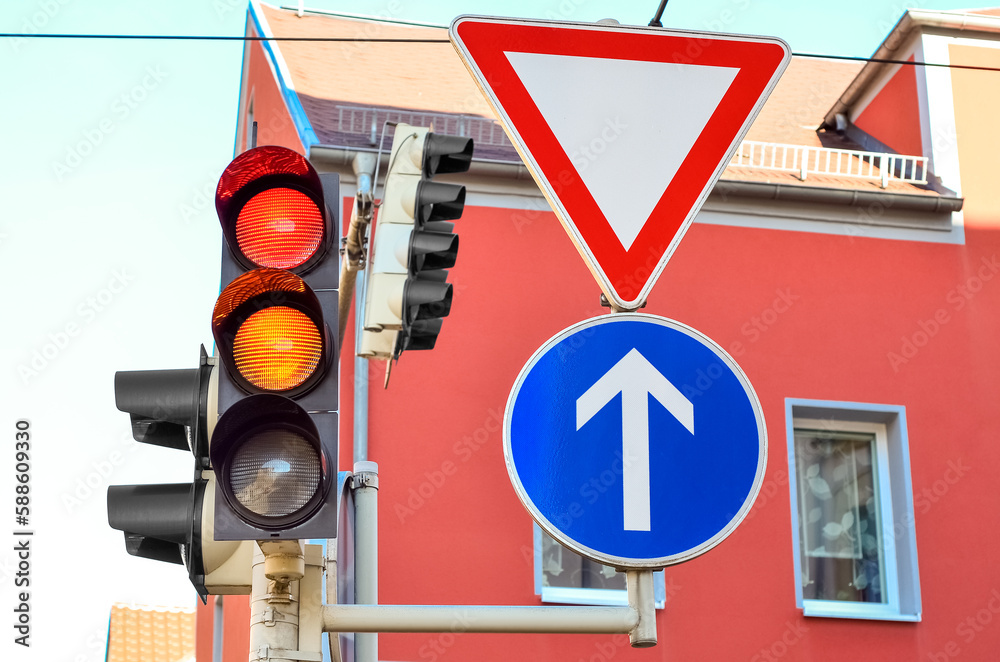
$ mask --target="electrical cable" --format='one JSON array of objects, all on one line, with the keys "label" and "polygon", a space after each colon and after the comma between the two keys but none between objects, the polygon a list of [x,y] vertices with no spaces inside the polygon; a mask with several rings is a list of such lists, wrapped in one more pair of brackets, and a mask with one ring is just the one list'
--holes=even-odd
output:
[{"label": "electrical cable", "polygon": [[[306,37],[267,37],[211,35],[118,35],[112,34],[0,33],[0,38],[23,39],[101,39],[179,41],[229,41],[258,42],[262,41],[293,42],[340,42],[373,43],[452,43],[447,39],[374,38]],[[979,71],[1000,71],[998,67],[926,62],[869,57],[793,52],[793,57],[864,62],[868,63],[893,64]]]}]

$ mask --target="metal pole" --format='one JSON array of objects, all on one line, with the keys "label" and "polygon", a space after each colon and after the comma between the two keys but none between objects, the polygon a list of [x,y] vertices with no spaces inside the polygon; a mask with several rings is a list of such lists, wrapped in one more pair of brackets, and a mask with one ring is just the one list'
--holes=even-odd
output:
[{"label": "metal pole", "polygon": [[224,595],[214,596],[213,613],[213,643],[212,662],[222,662],[222,655],[224,631]]},{"label": "metal pole", "polygon": [[629,632],[630,642],[633,647],[642,648],[655,646],[657,642],[657,635],[655,615],[655,595],[653,581],[653,570],[626,570],[626,578],[629,606],[638,615],[638,622],[635,628]]},{"label": "metal pole", "polygon": [[[355,602],[364,608],[379,611],[381,607],[373,606],[378,604],[378,520],[377,514],[378,467],[375,462],[361,461],[354,464],[353,482],[355,506]],[[355,635],[355,662],[378,662],[378,628],[372,629],[346,627],[336,631],[360,633]],[[324,630],[328,631],[327,609],[336,607],[329,606],[324,608]]]},{"label": "metal pole", "polygon": [[[263,544],[276,548],[265,556],[259,544],[255,546],[252,570],[252,579],[250,605],[250,662],[298,662],[299,639],[298,634],[299,606],[298,596],[293,594],[292,581],[270,579],[267,575],[276,576],[271,567],[276,562],[283,567],[281,574],[287,577],[302,576],[302,571],[297,569],[304,566],[302,547],[299,541],[269,542]],[[298,548],[297,555],[293,545]]]},{"label": "metal pole", "polygon": [[[368,360],[356,355],[361,346],[364,323],[364,312],[367,284],[367,271],[362,267],[360,277],[355,273],[355,319],[354,398],[354,419],[353,458],[355,462],[368,460],[368,406],[369,364]],[[378,160],[374,154],[356,153],[352,160],[352,167],[357,178],[357,187],[355,209],[361,206],[361,219],[365,224],[364,228],[359,226],[355,241],[366,266],[367,256],[365,250],[365,242],[368,226],[373,219],[374,211],[374,196],[377,183],[375,176]],[[346,309],[343,313],[346,319]]]},{"label": "metal pole", "polygon": [[[354,398],[353,441],[353,458],[354,462],[368,461],[368,419],[369,367],[368,359],[358,356],[356,350],[354,358],[354,375],[353,394]],[[364,309],[367,286],[367,271],[363,271],[357,283],[358,290],[355,307],[355,341],[356,348],[360,348],[364,322]]]},{"label": "metal pole", "polygon": [[[657,643],[653,570],[627,570],[626,575],[629,603],[628,607],[568,607],[499,606],[378,605],[373,602],[363,604],[358,590],[356,605],[323,605],[322,626],[325,632],[356,632],[356,644],[367,636],[359,633],[400,632],[556,633],[584,634],[589,633],[627,633],[634,648],[654,647]],[[373,662],[371,658],[362,658],[359,645],[356,649],[359,662]],[[360,555],[362,547],[356,543],[356,553]],[[356,575],[357,586],[362,582],[361,575]]]},{"label": "metal pole", "polygon": [[323,612],[323,629],[329,632],[460,632],[505,633],[629,633],[640,623],[635,610],[630,607],[562,607],[512,606],[363,605],[350,605],[325,605]]}]

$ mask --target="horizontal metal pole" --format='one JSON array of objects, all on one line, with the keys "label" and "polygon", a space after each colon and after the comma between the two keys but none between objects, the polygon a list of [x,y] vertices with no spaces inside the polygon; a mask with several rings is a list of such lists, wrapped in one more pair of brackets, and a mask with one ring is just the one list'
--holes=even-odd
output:
[{"label": "horizontal metal pole", "polygon": [[638,613],[631,607],[454,606],[337,604],[323,606],[323,624],[325,632],[469,632],[492,633],[630,633],[638,623]]}]

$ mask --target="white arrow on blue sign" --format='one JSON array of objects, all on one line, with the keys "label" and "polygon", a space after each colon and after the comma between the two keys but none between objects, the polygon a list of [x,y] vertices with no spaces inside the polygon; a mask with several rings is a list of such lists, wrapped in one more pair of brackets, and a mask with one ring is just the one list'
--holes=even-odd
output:
[{"label": "white arrow on blue sign", "polygon": [[720,346],[690,327],[665,318],[629,312],[594,318],[569,327],[542,345],[521,372],[508,399],[504,429],[504,452],[511,480],[526,509],[545,531],[569,548],[593,560],[617,567],[656,568],[688,560],[721,543],[746,515],[759,491],[766,465],[766,432],[759,402],[744,372]]}]

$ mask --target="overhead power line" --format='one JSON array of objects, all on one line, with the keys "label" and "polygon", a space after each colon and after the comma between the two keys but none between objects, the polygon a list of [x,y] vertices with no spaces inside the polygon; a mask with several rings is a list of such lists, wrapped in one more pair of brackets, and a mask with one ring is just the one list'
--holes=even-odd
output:
[{"label": "overhead power line", "polygon": [[809,53],[796,53],[792,52],[793,56],[820,59],[846,60],[853,61],[905,65],[931,67],[957,69],[987,71],[1000,71],[1000,68],[972,65],[938,63],[882,58],[877,58],[854,56],[832,55]]},{"label": "overhead power line", "polygon": [[[21,39],[90,39],[98,40],[213,41],[226,41],[259,42],[265,41],[288,42],[343,42],[366,43],[451,43],[448,39],[390,38],[313,37],[276,37],[209,35],[138,35],[116,34],[16,33],[0,33],[0,38]],[[1000,71],[998,67],[913,61],[883,58],[792,52],[794,57],[865,62],[982,71]]]},{"label": "overhead power line", "polygon": [[65,34],[0,33],[0,38],[44,38],[59,39],[150,40],[207,41],[276,41],[299,42],[354,42],[397,43],[401,42],[414,43],[451,43],[448,39],[381,38],[317,37],[270,37],[207,35],[129,35],[107,34]]}]

